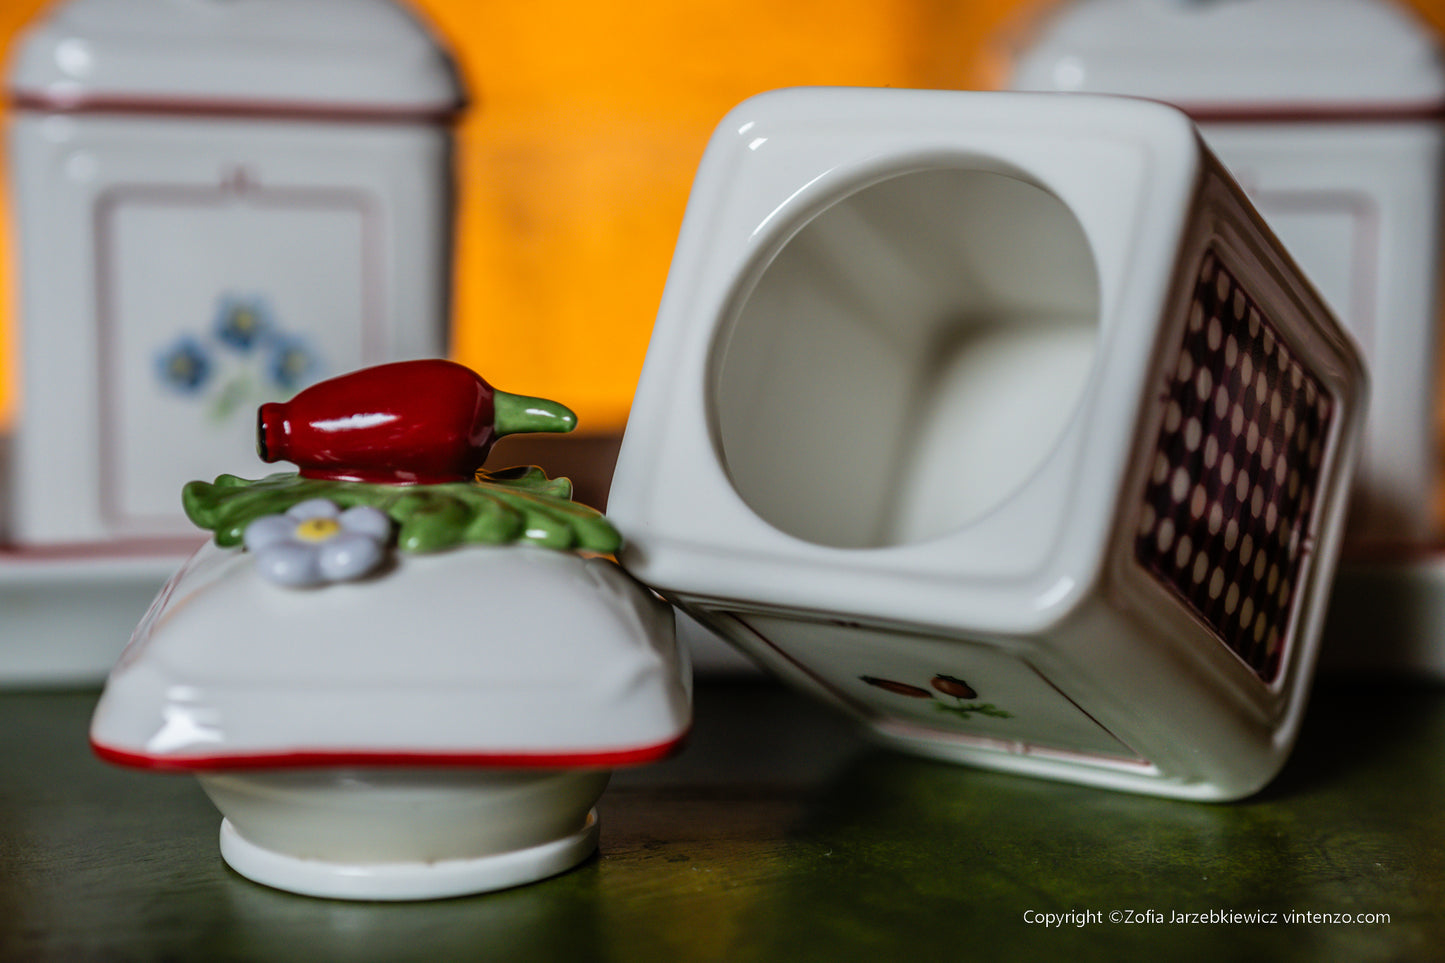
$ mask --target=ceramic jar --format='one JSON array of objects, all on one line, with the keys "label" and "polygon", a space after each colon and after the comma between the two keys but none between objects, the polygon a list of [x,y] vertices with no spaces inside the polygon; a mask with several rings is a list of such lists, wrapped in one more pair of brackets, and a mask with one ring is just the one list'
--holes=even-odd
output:
[{"label": "ceramic jar", "polygon": [[1350,528],[1351,541],[1399,555],[1438,539],[1437,405],[1441,186],[1445,165],[1445,63],[1433,32],[1395,0],[1088,0],[1053,7],[1018,54],[1011,83],[1015,89],[1123,94],[1165,101],[1184,109],[1359,345],[1375,378]]},{"label": "ceramic jar", "polygon": [[1279,770],[1297,730],[1309,685],[1363,417],[1364,371],[1353,343],[1181,112],[1120,97],[808,88],[766,94],[742,104],[720,124],[699,169],[614,477],[608,512],[628,540],[620,557],[629,570],[785,678],[861,719],[892,745],[978,765],[1170,796],[1217,800],[1250,794]]},{"label": "ceramic jar", "polygon": [[49,9],[18,41],[11,71],[11,169],[18,226],[24,379],[7,478],[7,539],[18,546],[103,546],[190,533],[173,495],[186,480],[241,468],[235,453],[249,451],[256,404],[284,398],[319,378],[390,359],[444,354],[449,281],[452,119],[464,96],[449,57],[418,19],[386,0],[72,0]]}]

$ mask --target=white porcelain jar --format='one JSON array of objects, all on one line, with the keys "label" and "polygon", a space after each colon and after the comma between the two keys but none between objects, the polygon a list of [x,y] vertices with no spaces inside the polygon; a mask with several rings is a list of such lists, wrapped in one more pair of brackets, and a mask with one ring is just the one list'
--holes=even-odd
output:
[{"label": "white porcelain jar", "polygon": [[330,374],[391,359],[443,354],[450,273],[451,120],[464,98],[449,55],[421,23],[387,0],[73,0],[55,8],[24,35],[11,68],[11,165],[19,238],[23,379],[6,488],[9,544],[19,547],[65,545],[113,552],[117,545],[191,532],[175,494],[183,482],[237,469],[234,452],[250,447],[256,407]]},{"label": "white porcelain jar", "polygon": [[619,558],[633,574],[787,680],[863,720],[887,743],[947,760],[1194,800],[1237,798],[1260,788],[1281,766],[1295,737],[1309,687],[1363,420],[1365,375],[1352,342],[1179,110],[1126,97],[818,88],[764,93],[724,118],[701,161],[618,460],[608,511],[626,541]]},{"label": "white porcelain jar", "polygon": [[1351,519],[1351,540],[1393,546],[1422,543],[1437,537],[1433,490],[1437,480],[1435,418],[1442,151],[1445,147],[1445,69],[1435,37],[1401,5],[1383,0],[1078,0],[1053,12],[1018,57],[1011,84],[1015,89],[1125,94],[1165,101],[1185,110],[1363,349],[1374,378],[1363,459]]}]

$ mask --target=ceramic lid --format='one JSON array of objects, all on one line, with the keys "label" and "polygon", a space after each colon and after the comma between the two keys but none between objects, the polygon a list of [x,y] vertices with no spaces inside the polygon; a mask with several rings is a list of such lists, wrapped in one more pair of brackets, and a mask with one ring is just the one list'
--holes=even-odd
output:
[{"label": "ceramic lid", "polygon": [[253,553],[206,544],[163,589],[109,678],[91,726],[92,746],[106,760],[140,768],[190,770],[364,765],[368,766],[605,768],[654,761],[675,751],[691,725],[690,670],[675,643],[672,609],[604,558],[538,547],[488,546],[425,554],[397,553],[392,567],[374,578],[304,590],[278,585],[258,574]]},{"label": "ceramic lid", "polygon": [[1183,106],[1196,114],[1256,109],[1345,110],[1429,110],[1445,105],[1445,75],[1439,47],[1429,29],[1400,5],[1384,0],[1078,0],[1059,9],[1043,23],[1017,61],[1011,86],[1021,90],[1094,92],[1143,96]]},{"label": "ceramic lid", "polygon": [[384,0],[68,0],[27,28],[10,68],[11,93],[19,105],[47,108],[224,108],[333,110],[352,112],[444,114],[460,107],[464,94],[450,58],[427,29],[400,6]]}]

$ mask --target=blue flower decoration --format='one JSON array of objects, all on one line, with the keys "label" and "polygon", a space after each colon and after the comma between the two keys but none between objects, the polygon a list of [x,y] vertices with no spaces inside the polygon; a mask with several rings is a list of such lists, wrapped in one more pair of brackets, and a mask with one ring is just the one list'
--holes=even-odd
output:
[{"label": "blue flower decoration", "polygon": [[258,299],[224,297],[221,302],[213,325],[216,336],[221,343],[244,353],[249,352],[265,337],[272,328],[269,314],[263,302]]},{"label": "blue flower decoration", "polygon": [[306,587],[359,578],[375,570],[385,558],[391,531],[391,520],[384,512],[369,506],[356,506],[343,511],[329,499],[317,498],[299,503],[284,513],[259,517],[246,527],[243,536],[244,546],[255,555],[255,563],[262,576],[275,583],[291,587]]},{"label": "blue flower decoration", "polygon": [[184,334],[158,356],[157,362],[159,377],[164,384],[186,393],[195,393],[206,383],[212,372],[212,361],[204,346],[194,337]]},{"label": "blue flower decoration", "polygon": [[309,381],[319,364],[319,359],[304,339],[289,335],[278,335],[271,340],[269,374],[272,381],[281,388],[295,390]]}]

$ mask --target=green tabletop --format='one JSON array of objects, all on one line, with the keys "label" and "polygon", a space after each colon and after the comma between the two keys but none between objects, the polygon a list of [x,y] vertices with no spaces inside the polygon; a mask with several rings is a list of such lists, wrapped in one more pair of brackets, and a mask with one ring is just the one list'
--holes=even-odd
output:
[{"label": "green tabletop", "polygon": [[[268,890],[229,872],[217,851],[218,816],[192,779],[117,770],[91,759],[84,738],[95,693],[0,693],[0,960],[454,960],[525,961],[1166,959],[1174,961],[1445,959],[1445,689],[1333,679],[1318,686],[1299,749],[1278,781],[1252,801],[1224,805],[1172,802],[964,769],[875,749],[841,717],[762,680],[706,681],[698,687],[696,732],[686,752],[662,765],[618,773],[602,803],[601,855],[553,880],[499,893],[431,903],[373,904],[316,900]],[[1042,914],[1075,914],[1065,926],[1045,926]],[[1345,922],[1334,914],[1384,914],[1378,921]],[[1277,914],[1277,922],[1245,922],[1233,914]],[[1310,922],[1286,922],[1290,913],[1320,914]],[[1179,914],[1199,914],[1198,921],[1167,923]]]}]

